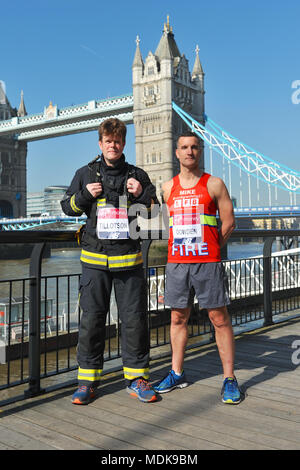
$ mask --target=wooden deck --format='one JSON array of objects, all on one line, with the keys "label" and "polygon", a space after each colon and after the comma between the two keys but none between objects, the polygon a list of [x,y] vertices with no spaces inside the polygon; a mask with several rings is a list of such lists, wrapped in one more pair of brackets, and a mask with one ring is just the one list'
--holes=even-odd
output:
[{"label": "wooden deck", "polygon": [[[87,406],[75,406],[71,404],[71,394],[75,389],[74,385],[30,399],[3,406],[0,411],[0,449],[39,450],[131,450],[174,450],[181,451],[202,450],[300,449],[300,365],[292,363],[292,353],[300,363],[300,356],[292,346],[293,341],[300,340],[300,318],[251,332],[242,334],[236,338],[236,373],[240,386],[245,392],[245,397],[241,404],[236,406],[224,405],[219,398],[222,381],[221,365],[215,343],[187,350],[185,368],[190,384],[188,388],[163,395],[157,403],[144,404],[126,394],[121,371],[104,376],[96,399]],[[169,370],[170,361],[169,357],[157,359],[151,363],[151,377],[154,382]]]}]

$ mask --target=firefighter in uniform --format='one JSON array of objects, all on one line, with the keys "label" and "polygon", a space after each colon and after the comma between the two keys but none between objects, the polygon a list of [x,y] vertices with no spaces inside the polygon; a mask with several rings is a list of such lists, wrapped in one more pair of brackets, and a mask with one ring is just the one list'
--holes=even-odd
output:
[{"label": "firefighter in uniform", "polygon": [[129,231],[131,219],[127,209],[135,203],[144,205],[150,211],[152,203],[157,201],[155,189],[146,172],[139,168],[128,164],[123,153],[126,135],[126,126],[122,121],[112,118],[102,122],[99,128],[99,146],[103,154],[77,171],[61,203],[64,213],[71,216],[87,215],[86,224],[80,234],[82,273],[79,292],[82,314],[80,324],[77,352],[78,367],[78,388],[71,399],[74,404],[88,404],[95,394],[103,368],[103,356],[105,344],[105,327],[107,313],[109,309],[112,286],[114,285],[116,300],[121,321],[121,341],[124,375],[128,392],[144,402],[156,401],[157,397],[149,382],[149,339],[148,335],[146,281],[144,276],[142,255],[139,240],[131,238]]}]

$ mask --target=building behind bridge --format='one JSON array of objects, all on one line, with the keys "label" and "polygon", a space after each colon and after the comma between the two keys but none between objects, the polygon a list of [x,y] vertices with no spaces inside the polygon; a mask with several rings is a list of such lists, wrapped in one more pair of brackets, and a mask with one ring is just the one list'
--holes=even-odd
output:
[{"label": "building behind bridge", "polygon": [[60,203],[68,187],[66,186],[50,186],[45,188],[43,192],[38,192],[28,193],[27,198],[27,217],[32,217],[39,216],[42,214],[47,214],[47,216],[58,216],[62,215],[62,211]]}]

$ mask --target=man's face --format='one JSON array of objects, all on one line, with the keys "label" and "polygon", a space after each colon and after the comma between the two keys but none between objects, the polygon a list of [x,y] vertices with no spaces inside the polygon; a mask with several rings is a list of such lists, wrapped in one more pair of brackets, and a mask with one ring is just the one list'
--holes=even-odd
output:
[{"label": "man's face", "polygon": [[125,143],[122,138],[116,135],[110,135],[104,134],[102,138],[103,139],[99,141],[99,145],[105,159],[106,163],[112,165],[119,160],[123,152],[124,146],[125,148]]},{"label": "man's face", "polygon": [[188,168],[194,168],[198,167],[202,152],[202,148],[200,146],[198,139],[192,136],[190,137],[181,137],[178,142],[176,151],[176,155],[181,165]]}]

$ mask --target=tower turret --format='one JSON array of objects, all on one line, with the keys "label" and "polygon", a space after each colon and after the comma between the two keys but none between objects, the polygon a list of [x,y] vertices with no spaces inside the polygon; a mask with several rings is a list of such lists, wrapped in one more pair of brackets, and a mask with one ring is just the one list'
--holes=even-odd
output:
[{"label": "tower turret", "polygon": [[195,61],[192,73],[192,80],[197,79],[195,78],[203,77],[204,75],[204,74],[200,60],[199,56],[199,52],[200,50],[198,44],[195,49],[196,55]]},{"label": "tower turret", "polygon": [[172,110],[172,100],[198,120],[203,123],[204,99],[203,72],[198,53],[192,74],[190,73],[188,61],[184,54],[181,54],[174,37],[173,29],[170,25],[169,16],[167,21],[164,25],[161,37],[154,54],[150,50],[143,63],[138,41],[134,57],[133,68],[134,119],[136,138],[136,157],[137,165],[143,168],[147,171],[157,188],[157,193],[160,194],[162,183],[173,177],[178,171],[179,167],[175,152],[177,136],[187,127],[179,116]]},{"label": "tower turret", "polygon": [[22,89],[21,94],[21,99],[19,107],[17,114],[20,117],[26,116],[27,114],[27,113],[24,101],[24,94]]}]

